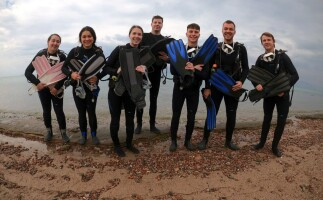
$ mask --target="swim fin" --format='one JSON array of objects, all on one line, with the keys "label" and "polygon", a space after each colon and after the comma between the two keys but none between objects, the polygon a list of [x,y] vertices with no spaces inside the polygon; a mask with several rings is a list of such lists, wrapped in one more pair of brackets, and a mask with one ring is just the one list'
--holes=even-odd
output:
[{"label": "swim fin", "polygon": [[281,72],[283,73],[280,73],[276,76],[268,81],[263,85],[263,90],[261,91],[256,90],[258,89],[254,89],[249,92],[249,98],[251,102],[257,102],[261,99],[263,98],[275,96],[282,92],[284,92],[289,91],[291,87],[290,84],[290,80],[288,76],[285,72]]},{"label": "swim fin", "polygon": [[151,46],[150,49],[153,55],[154,54],[155,56],[159,56],[160,55],[159,52],[163,52],[167,53],[166,45],[170,43],[170,42],[174,40],[174,38],[167,38],[167,37],[163,39],[158,41]]},{"label": "swim fin", "polygon": [[174,40],[172,41],[168,44],[166,46],[170,60],[171,63],[180,77],[181,79],[182,85],[184,88],[189,86],[193,83],[194,79],[194,72],[190,70],[186,70],[185,68],[186,64],[188,61],[188,56],[183,42],[180,38],[180,40]]},{"label": "swim fin", "polygon": [[210,79],[210,83],[220,91],[225,94],[233,97],[238,98],[244,93],[247,91],[247,90],[243,88],[237,91],[233,91],[232,88],[232,86],[236,84],[236,81],[231,77],[225,73],[220,69],[216,69],[212,74]]},{"label": "swim fin", "polygon": [[127,49],[123,48],[120,48],[119,57],[119,59],[121,67],[121,71],[125,87],[130,95],[133,102],[135,103],[137,108],[140,109],[144,108],[146,106],[145,97],[145,92],[143,88],[142,87],[143,79],[143,75],[135,70],[137,66],[141,65],[140,61],[140,57],[139,50],[136,48]]},{"label": "swim fin", "polygon": [[141,64],[146,66],[147,68],[154,64],[156,61],[156,59],[154,55],[151,51],[149,47],[145,47],[141,49],[140,50],[140,62]]},{"label": "swim fin", "polygon": [[83,81],[85,81],[96,75],[104,66],[106,61],[104,56],[99,54],[94,54],[91,58],[87,60],[79,71],[79,75],[83,78],[80,79]]},{"label": "swim fin", "polygon": [[[211,97],[211,95],[210,94],[206,100],[204,97],[203,98],[203,99],[206,105],[207,109],[207,116],[206,120],[207,130],[212,131],[216,126],[216,108],[214,103]],[[203,93],[205,89],[204,87],[201,91],[203,96]]]},{"label": "swim fin", "polygon": [[198,64],[207,64],[216,51],[217,49],[218,43],[218,39],[211,34],[207,40],[205,41],[203,45],[198,52],[192,59],[191,61],[194,65],[194,66]]},{"label": "swim fin", "polygon": [[264,69],[257,66],[252,66],[251,69],[250,69],[247,77],[252,83],[259,84],[263,85],[270,80],[275,77],[275,75]]}]

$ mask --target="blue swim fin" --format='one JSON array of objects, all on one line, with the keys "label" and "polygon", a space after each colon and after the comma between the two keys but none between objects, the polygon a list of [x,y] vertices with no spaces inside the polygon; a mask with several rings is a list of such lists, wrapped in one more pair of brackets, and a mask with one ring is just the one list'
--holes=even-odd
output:
[{"label": "blue swim fin", "polygon": [[[212,131],[216,126],[216,107],[210,95],[206,100],[203,96],[203,98],[203,99],[206,105],[207,111],[207,116],[206,120],[207,130]],[[204,87],[201,91],[203,95]]]},{"label": "blue swim fin", "polygon": [[216,51],[217,49],[218,43],[218,39],[211,34],[207,40],[206,40],[201,48],[196,55],[192,58],[191,62],[195,65],[200,64],[207,64]]},{"label": "blue swim fin", "polygon": [[168,44],[166,46],[170,60],[171,63],[183,82],[183,86],[186,87],[190,86],[193,83],[194,79],[194,72],[190,70],[186,70],[185,68],[186,64],[188,61],[188,57],[186,49],[184,44],[182,40],[181,39],[179,40],[174,40],[172,41]]},{"label": "blue swim fin", "polygon": [[[210,83],[220,91],[225,94],[232,97],[239,98],[242,94],[246,92],[247,90],[242,88],[241,90],[235,91],[232,90],[232,86],[236,84],[234,79],[225,73],[220,69],[216,69],[215,72],[213,72],[210,79]],[[245,95],[245,97],[244,100],[246,97]]]}]

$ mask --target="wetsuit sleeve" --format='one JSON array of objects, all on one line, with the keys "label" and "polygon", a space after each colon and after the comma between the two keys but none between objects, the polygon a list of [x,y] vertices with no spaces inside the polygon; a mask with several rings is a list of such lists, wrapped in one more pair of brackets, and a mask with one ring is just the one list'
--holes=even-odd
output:
[{"label": "wetsuit sleeve", "polygon": [[[32,65],[32,61],[28,66],[25,71],[25,76],[27,79],[29,81],[35,85],[37,86],[40,82],[41,81],[37,78],[36,77],[33,73],[35,70],[34,66]],[[38,54],[33,58],[34,59],[32,60],[33,62]]]},{"label": "wetsuit sleeve", "polygon": [[241,65],[242,69],[241,78],[240,80],[243,84],[246,79],[249,71],[248,58],[247,51],[244,45],[243,47],[242,45],[241,50]]},{"label": "wetsuit sleeve", "polygon": [[209,77],[209,64],[207,64],[203,66],[201,71],[197,70],[194,71],[195,77],[196,75],[199,79],[203,80],[207,80]]},{"label": "wetsuit sleeve", "polygon": [[[259,56],[256,61],[255,66],[261,67],[261,56]],[[252,83],[255,88],[259,83],[253,82],[252,82],[251,80],[251,84]]]},{"label": "wetsuit sleeve", "polygon": [[75,53],[74,52],[74,47],[69,53],[62,67],[62,69],[61,69],[64,74],[68,77],[70,77],[72,73],[68,66],[70,64],[70,60],[73,58]]},{"label": "wetsuit sleeve", "polygon": [[215,58],[219,58],[219,50],[216,51],[216,52],[210,60],[208,66],[209,70],[208,68],[208,76],[206,80],[205,81],[205,87],[206,89],[210,89],[211,88],[211,84],[209,80],[211,77],[213,64],[217,64],[217,66],[221,66],[219,65],[219,61],[217,60],[220,60]]},{"label": "wetsuit sleeve", "polygon": [[292,86],[299,80],[299,76],[297,71],[288,55],[284,53],[283,56],[283,60],[282,58],[283,64],[284,65],[286,72],[287,70],[287,73],[291,75],[290,78],[290,85]]},{"label": "wetsuit sleeve", "polygon": [[98,78],[100,79],[107,75],[108,74],[112,76],[117,75],[117,71],[119,67],[118,65],[120,65],[119,62],[119,47],[116,47],[111,53],[101,73],[98,74]]}]

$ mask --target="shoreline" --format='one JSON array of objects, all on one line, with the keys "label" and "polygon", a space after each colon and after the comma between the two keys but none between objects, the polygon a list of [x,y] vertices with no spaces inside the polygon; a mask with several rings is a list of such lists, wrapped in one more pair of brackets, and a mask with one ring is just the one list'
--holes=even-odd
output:
[{"label": "shoreline", "polygon": [[[97,147],[90,144],[83,146],[73,143],[69,145],[63,145],[58,137],[52,142],[48,144],[44,143],[41,135],[27,135],[25,131],[11,131],[0,127],[0,196],[9,199],[129,199],[173,199],[177,200],[188,199],[292,199],[318,200],[323,198],[323,179],[321,167],[323,163],[323,150],[322,146],[323,138],[323,116],[310,116],[292,117],[286,127],[280,146],[283,151],[283,157],[277,158],[271,153],[271,144],[274,126],[272,125],[265,148],[255,152],[252,147],[259,139],[260,127],[240,128],[234,135],[233,141],[242,148],[238,151],[230,151],[224,147],[225,134],[223,129],[214,130],[210,137],[208,148],[204,151],[197,151],[189,152],[183,147],[184,127],[179,128],[179,149],[174,153],[168,152],[169,138],[167,133],[156,135],[147,132],[148,137],[135,137],[134,144],[142,151],[138,156],[126,151],[126,158],[119,158],[113,153],[112,146],[106,141]],[[196,144],[202,139],[202,129],[195,129],[192,140],[192,144]]]}]

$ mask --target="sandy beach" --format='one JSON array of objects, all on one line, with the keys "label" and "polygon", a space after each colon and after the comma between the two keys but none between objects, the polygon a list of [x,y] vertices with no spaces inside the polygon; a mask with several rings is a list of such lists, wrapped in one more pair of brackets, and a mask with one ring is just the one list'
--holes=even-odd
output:
[{"label": "sandy beach", "polygon": [[[270,152],[274,126],[272,126],[265,148],[258,151],[253,150],[252,145],[258,142],[260,135],[260,124],[241,126],[234,132],[234,142],[241,147],[241,151],[231,151],[224,148],[225,132],[221,127],[212,132],[207,150],[190,152],[183,147],[184,131],[184,125],[179,131],[179,150],[171,154],[168,149],[170,143],[169,134],[169,120],[158,121],[163,133],[158,135],[149,132],[146,124],[143,134],[135,136],[134,144],[140,149],[141,153],[137,156],[126,150],[127,157],[120,159],[113,152],[110,136],[102,131],[100,137],[102,144],[94,147],[90,142],[85,146],[80,146],[78,142],[79,136],[76,120],[72,118],[67,120],[69,124],[74,124],[68,130],[72,142],[67,145],[62,144],[56,127],[54,140],[49,144],[42,142],[44,130],[41,117],[33,115],[2,112],[0,122],[0,199],[133,199],[137,200],[146,199],[170,199],[174,200],[189,199],[289,199],[323,199],[323,145],[323,119],[322,115],[308,116],[293,116],[289,118],[280,145],[284,155],[279,159]],[[202,130],[198,125],[193,134],[193,144],[197,144],[202,136]],[[120,135],[124,142],[124,130],[121,128]],[[108,122],[103,120],[100,125]]]}]

